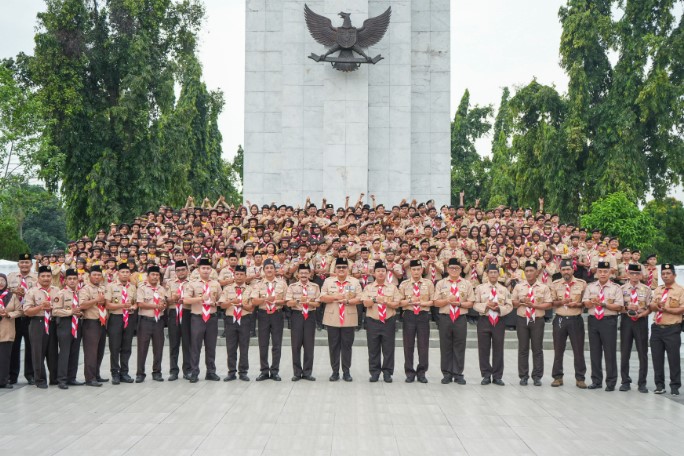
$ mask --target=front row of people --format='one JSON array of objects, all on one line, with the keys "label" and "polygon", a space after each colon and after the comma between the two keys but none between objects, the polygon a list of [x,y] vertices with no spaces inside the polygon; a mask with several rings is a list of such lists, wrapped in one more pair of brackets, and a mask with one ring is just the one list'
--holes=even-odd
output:
[{"label": "front row of people", "polygon": [[[306,264],[299,265],[298,281],[289,285],[276,277],[273,260],[264,261],[264,279],[247,285],[245,266],[236,266],[233,282],[222,289],[218,281],[210,279],[212,268],[208,259],[199,260],[199,280],[188,280],[188,266],[181,260],[175,264],[176,278],[162,288],[158,266],[149,266],[146,281],[137,288],[131,282],[127,264],[120,264],[117,281],[105,285],[98,265],[90,270],[89,283],[80,289],[76,270],[67,270],[63,290],[51,285],[52,275],[49,267],[40,267],[36,286],[9,288],[7,276],[0,275],[0,388],[8,387],[10,355],[16,318],[27,317],[35,384],[46,389],[49,381],[63,389],[81,384],[76,378],[80,347],[83,343],[85,385],[100,386],[106,381],[100,370],[108,337],[112,384],[146,381],[146,358],[152,343],[152,380],[161,381],[165,320],[168,327],[171,382],[181,375],[193,384],[199,380],[201,351],[204,347],[205,380],[218,381],[215,362],[218,331],[218,307],[224,309],[228,372],[223,381],[248,380],[248,351],[252,318],[257,318],[261,374],[255,380],[282,380],[279,374],[283,331],[283,306],[292,308],[291,330],[294,380],[312,380],[316,323],[315,312],[324,312],[332,372],[329,381],[340,380],[351,381],[352,346],[358,321],[357,305],[366,306],[370,382],[391,382],[394,371],[395,335],[398,313],[403,310],[403,341],[405,382],[427,382],[431,306],[439,309],[440,366],[444,383],[465,384],[464,372],[467,325],[465,315],[472,307],[479,315],[477,335],[481,384],[503,385],[505,327],[501,318],[516,311],[518,347],[518,374],[521,385],[541,386],[544,371],[543,344],[546,311],[554,308],[553,329],[554,360],[551,375],[553,388],[563,385],[563,359],[568,337],[573,351],[576,387],[592,389],[602,388],[605,373],[606,391],[614,391],[618,381],[617,352],[618,316],[621,338],[620,391],[628,391],[632,382],[629,372],[632,344],[636,344],[639,363],[637,384],[639,392],[646,392],[649,314],[654,313],[650,340],[657,394],[665,393],[664,356],[668,355],[671,394],[677,395],[681,385],[680,352],[684,289],[676,284],[673,265],[661,265],[663,285],[653,291],[641,283],[641,267],[629,265],[629,282],[620,286],[609,280],[611,265],[599,261],[596,281],[589,284],[575,277],[571,260],[561,261],[562,278],[547,286],[537,279],[538,266],[534,260],[525,263],[525,279],[510,292],[499,281],[499,268],[489,266],[483,283],[474,287],[462,277],[461,264],[455,259],[448,261],[448,276],[435,283],[423,277],[423,266],[418,260],[410,262],[410,278],[397,287],[388,280],[384,262],[375,263],[375,280],[362,289],[360,282],[349,274],[348,262],[338,258],[334,276],[327,278],[321,287],[309,280],[311,272]],[[584,356],[584,309],[588,309],[591,385],[585,384],[586,366]],[[134,380],[128,372],[133,338],[137,333],[137,367]],[[416,346],[419,358],[414,363]]]}]

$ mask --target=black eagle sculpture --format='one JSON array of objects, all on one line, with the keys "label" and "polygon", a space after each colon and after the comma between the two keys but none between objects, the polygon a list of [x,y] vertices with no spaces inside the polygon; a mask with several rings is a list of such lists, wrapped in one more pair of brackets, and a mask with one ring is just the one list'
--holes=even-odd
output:
[{"label": "black eagle sculpture", "polygon": [[[356,70],[364,63],[374,64],[383,59],[381,55],[371,58],[362,50],[378,43],[383,37],[390,23],[391,7],[378,16],[366,19],[361,28],[352,27],[350,13],[340,12],[339,16],[343,19],[342,27],[333,27],[330,19],[313,12],[306,4],[304,9],[306,23],[311,36],[319,43],[329,48],[327,52],[320,56],[313,53],[308,57],[317,62],[323,61],[330,62],[335,69],[347,72]],[[340,51],[338,57],[331,57],[331,54]],[[354,57],[354,52],[362,56],[362,58]]]}]

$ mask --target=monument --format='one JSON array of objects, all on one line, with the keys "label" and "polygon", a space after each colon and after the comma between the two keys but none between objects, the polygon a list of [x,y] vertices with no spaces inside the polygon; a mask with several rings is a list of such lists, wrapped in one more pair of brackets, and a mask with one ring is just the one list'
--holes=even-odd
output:
[{"label": "monument", "polygon": [[244,197],[252,203],[284,202],[302,205],[308,195],[316,204],[324,197],[337,206],[344,204],[345,194],[355,202],[360,193],[373,194],[381,202],[398,202],[403,198],[434,199],[439,205],[450,201],[450,0],[246,0],[246,45]]}]

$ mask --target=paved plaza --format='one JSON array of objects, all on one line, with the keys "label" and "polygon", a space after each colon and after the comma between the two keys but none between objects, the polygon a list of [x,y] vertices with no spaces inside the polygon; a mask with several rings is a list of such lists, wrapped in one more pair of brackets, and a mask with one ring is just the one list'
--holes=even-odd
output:
[{"label": "paved plaza", "polygon": [[[580,390],[574,386],[571,356],[566,355],[566,385],[551,389],[549,373],[553,352],[545,350],[546,374],[543,387],[518,386],[516,349],[505,350],[505,386],[481,386],[475,348],[466,350],[466,385],[441,385],[438,348],[430,349],[429,384],[404,384],[402,350],[397,348],[394,383],[368,383],[366,347],[354,346],[352,373],[355,381],[330,383],[327,347],[316,346],[315,382],[291,382],[291,348],[284,345],[281,366],[282,382],[254,382],[258,372],[258,347],[250,346],[250,382],[209,382],[202,379],[195,386],[183,380],[159,383],[151,380],[149,364],[147,380],[141,384],[105,385],[101,388],[72,387],[66,392],[51,386],[46,392],[21,382],[12,390],[0,390],[0,419],[5,425],[0,440],[0,455],[222,455],[396,455],[436,454],[645,455],[682,455],[683,444],[684,400],[650,394]],[[225,347],[219,346],[217,360],[218,374],[226,375]],[[101,373],[109,378],[107,353]],[[653,390],[652,370],[649,376],[649,389]],[[168,369],[166,346],[163,368]]]}]

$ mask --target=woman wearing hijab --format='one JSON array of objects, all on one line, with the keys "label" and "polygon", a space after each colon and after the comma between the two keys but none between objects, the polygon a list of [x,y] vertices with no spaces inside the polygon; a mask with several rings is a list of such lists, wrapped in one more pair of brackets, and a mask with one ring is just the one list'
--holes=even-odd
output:
[{"label": "woman wearing hijab", "polygon": [[0,273],[0,388],[10,388],[14,387],[9,383],[9,375],[10,361],[13,342],[15,338],[15,319],[23,315],[17,298],[10,290],[8,286],[8,280],[5,274]]}]

